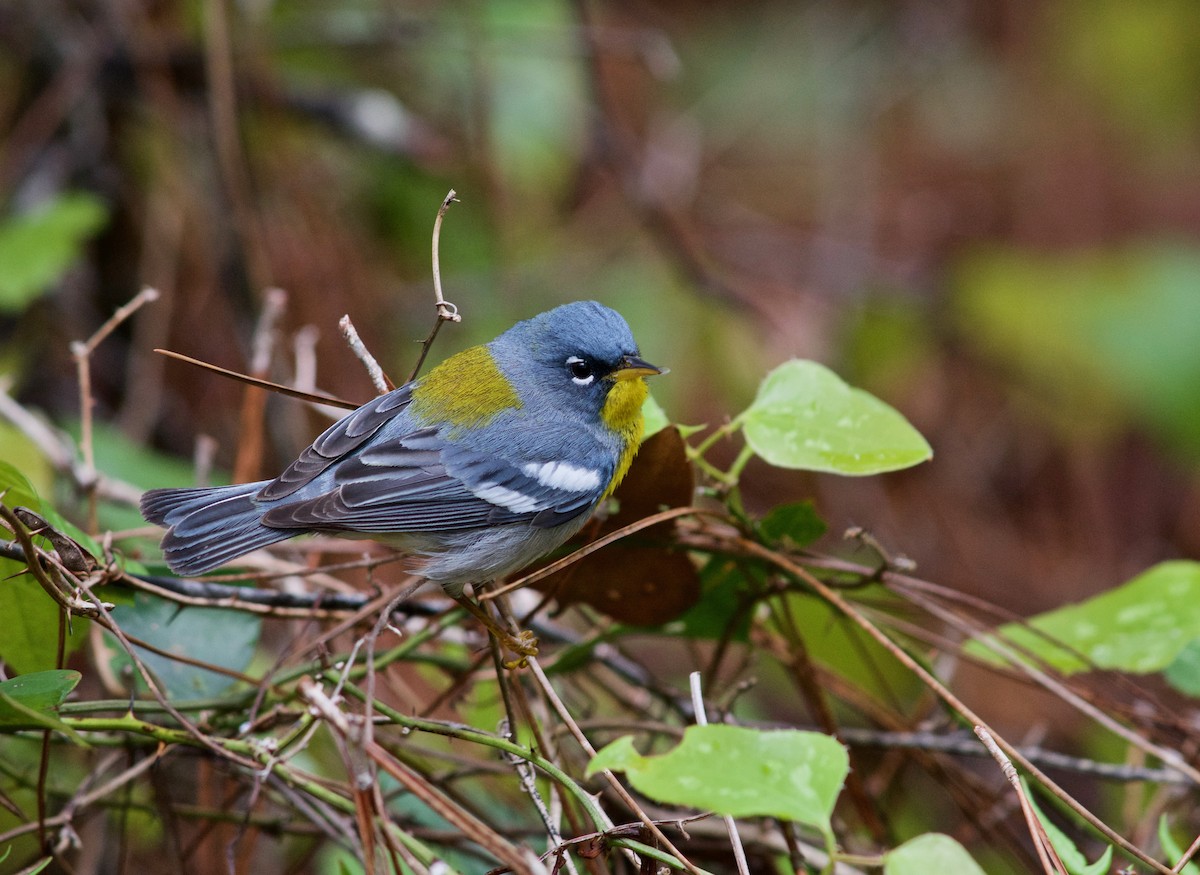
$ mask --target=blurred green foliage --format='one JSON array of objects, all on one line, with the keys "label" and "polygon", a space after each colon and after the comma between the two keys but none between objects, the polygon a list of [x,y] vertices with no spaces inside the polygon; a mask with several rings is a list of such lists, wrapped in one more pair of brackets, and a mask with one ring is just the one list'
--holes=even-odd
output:
[{"label": "blurred green foliage", "polygon": [[[247,612],[233,612],[219,608],[191,607],[184,610],[177,604],[146,593],[135,593],[131,603],[121,608],[121,630],[134,639],[169,655],[135,645],[139,657],[151,671],[169,697],[177,700],[200,699],[216,697],[229,690],[239,681],[236,675],[224,674],[173,659],[176,655],[237,673],[245,670],[255,655],[262,631],[262,618]],[[109,669],[113,676],[126,678],[144,694],[145,688],[130,659],[110,633],[105,639]]]},{"label": "blurred green foliage", "polygon": [[[333,326],[348,311],[394,378],[407,375],[432,318],[428,260],[432,217],[449,187],[460,191],[441,237],[443,282],[466,319],[439,335],[434,361],[563,300],[597,297],[627,315],[648,358],[673,370],[655,389],[667,419],[726,427],[773,366],[798,357],[823,361],[918,425],[883,416],[910,461],[937,447],[936,463],[866,481],[741,466],[736,440],[711,444],[706,498],[729,500],[746,534],[779,549],[820,552],[846,524],[862,525],[921,562],[921,574],[1026,614],[1069,599],[1080,602],[1034,620],[1104,667],[1159,673],[1184,697],[1198,690],[1194,568],[1172,562],[1091,600],[1139,563],[1195,554],[1200,442],[1200,264],[1196,145],[1200,129],[1200,33],[1192,0],[1072,0],[1057,4],[950,3],[578,4],[545,0],[412,6],[360,1],[222,5],[194,2],[64,10],[55,2],[7,6],[0,50],[0,381],[18,400],[78,434],[72,342],[87,336],[144,281],[162,285],[164,299],[108,339],[93,360],[97,468],[136,487],[191,484],[196,435],[217,436],[217,470],[233,467],[241,391],[214,378],[147,363],[147,349],[161,344],[244,368],[266,283],[288,290],[271,373],[289,380],[302,357],[296,329],[317,326],[318,383],[360,400],[370,392]],[[714,554],[702,564],[703,601],[660,634],[600,622],[554,666],[556,684],[585,681],[598,652],[647,646],[649,675],[665,684],[712,651],[717,697],[732,653],[739,655],[737,713],[764,720],[812,718],[781,649],[800,647],[839,689],[827,693],[838,719],[875,726],[879,708],[908,727],[943,718],[897,661],[807,592],[777,593],[782,577],[762,563]],[[253,673],[273,662],[256,621],[233,621],[226,651],[221,617],[124,596],[117,613],[163,646]],[[880,774],[891,839],[989,814],[943,756],[936,779],[896,756]],[[100,547],[59,516],[85,520],[89,497],[24,434],[0,422],[0,484],[99,555]],[[17,672],[56,664],[58,611],[14,560],[0,560],[5,595],[0,655]],[[798,411],[794,399],[742,422],[751,447],[776,462],[813,468],[811,456],[791,453]],[[265,416],[262,474],[306,444],[326,422],[285,401]],[[891,634],[926,665],[943,644],[877,585],[850,592],[871,615],[898,619]],[[887,854],[885,872],[976,871],[952,840],[929,836]],[[1059,712],[1028,706],[1028,686],[987,683],[986,699],[1005,720],[1050,723],[1055,744],[1079,741]],[[28,813],[39,751],[22,739],[0,738],[5,793]],[[405,677],[415,701],[470,662],[466,646],[450,641]],[[990,871],[1017,871],[1026,839],[996,828],[970,848]],[[475,726],[496,726],[503,709],[483,684],[442,707]],[[241,695],[226,679],[185,668],[166,680],[172,696]],[[345,779],[332,738],[323,732],[297,759],[329,783]],[[1158,811],[1168,794],[1097,787],[1107,812]],[[155,855],[164,823],[134,806],[123,811],[131,847]],[[77,759],[55,760],[50,798],[69,798],[86,777]],[[1004,629],[1066,672],[1083,663],[1026,630]],[[141,526],[133,508],[99,501],[99,531]],[[521,804],[514,785],[491,786],[479,807],[507,816]],[[223,95],[210,65],[228,49],[235,90]],[[462,755],[462,741],[437,739],[410,754]],[[620,695],[588,688],[578,700],[619,711]],[[271,845],[291,867],[304,868],[301,840]],[[118,553],[156,555],[145,537],[118,540]],[[233,98],[232,131],[213,125],[219,98]],[[228,9],[231,41],[221,45],[211,11]],[[1129,718],[1151,735],[1164,725],[1142,711]],[[99,696],[98,671],[87,671],[79,695]],[[147,808],[159,800],[141,783],[129,798]],[[1101,751],[1107,761],[1130,756],[1124,740]],[[314,866],[332,873],[351,865],[330,855]],[[391,802],[426,827],[443,823]],[[0,830],[21,821],[0,810]]]},{"label": "blurred green foliage", "polygon": [[0,315],[19,313],[39,295],[51,290],[54,282],[80,257],[83,245],[102,228],[107,219],[107,211],[101,199],[89,193],[76,192],[61,194],[26,214],[8,217],[0,225]]},{"label": "blurred green foliage", "polygon": [[981,658],[1004,662],[1006,658],[991,651],[988,644],[998,640],[1010,654],[1030,655],[1066,674],[1099,669],[1110,669],[1142,674],[1161,671],[1172,665],[1200,636],[1200,563],[1178,560],[1160,563],[1127,582],[1080,603],[1064,606],[1016,624],[1008,624],[970,643],[968,651]]},{"label": "blurred green foliage", "polygon": [[1200,250],[1185,247],[1143,246],[1073,255],[1037,254],[1010,249],[978,252],[964,259],[957,273],[956,314],[960,328],[970,340],[1015,377],[1047,417],[1071,432],[1109,433],[1127,423],[1144,423],[1172,448],[1193,459],[1200,458],[1200,322]]},{"label": "blurred green foliage", "polygon": [[1046,11],[1053,25],[1047,34],[1066,72],[1086,87],[1139,148],[1191,148],[1200,119],[1200,109],[1194,99],[1196,84],[1200,79],[1200,30],[1196,26],[1196,6],[1188,0],[1160,0],[1131,4],[1117,0],[1071,0]]}]

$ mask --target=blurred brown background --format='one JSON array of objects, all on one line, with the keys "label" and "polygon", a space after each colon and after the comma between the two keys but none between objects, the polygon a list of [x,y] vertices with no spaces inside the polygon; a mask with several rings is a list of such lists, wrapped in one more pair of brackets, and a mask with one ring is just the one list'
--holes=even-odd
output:
[{"label": "blurred brown background", "polygon": [[[626,314],[648,357],[673,371],[653,389],[676,422],[715,423],[744,409],[766,369],[791,356],[817,358],[901,409],[934,444],[935,460],[907,473],[855,480],[748,469],[744,484],[752,507],[813,495],[834,532],[860,524],[930,577],[1028,614],[1111,587],[1157,560],[1200,553],[1200,246],[1200,12],[1189,0],[1021,2],[622,3],[546,0],[446,3],[10,1],[0,9],[0,374],[20,400],[69,425],[79,414],[68,341],[84,338],[145,283],[164,293],[94,357],[98,419],[114,426],[99,463],[117,467],[121,447],[151,447],[187,459],[200,433],[216,437],[218,466],[233,466],[241,388],[152,354],[160,345],[234,369],[246,369],[266,288],[287,291],[269,375],[287,382],[315,352],[317,387],[359,401],[372,389],[335,330],[346,312],[393,377],[404,378],[431,323],[430,229],[441,198],[453,186],[462,199],[447,215],[440,248],[445,292],[466,317],[439,338],[435,359],[558,302],[594,296]],[[271,399],[264,476],[310,440],[323,423],[291,401]],[[140,461],[121,474],[137,482],[167,475]],[[51,235],[13,234],[50,214]]]}]

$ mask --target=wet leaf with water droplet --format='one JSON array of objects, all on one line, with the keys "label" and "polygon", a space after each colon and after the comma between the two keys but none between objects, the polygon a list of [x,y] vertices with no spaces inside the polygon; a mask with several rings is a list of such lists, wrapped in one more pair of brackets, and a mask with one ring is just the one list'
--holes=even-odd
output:
[{"label": "wet leaf with water droplet", "polygon": [[996,663],[1004,660],[987,645],[997,639],[1012,650],[1025,653],[1061,671],[1072,674],[1097,668],[1142,673],[1161,671],[1171,665],[1200,634],[1200,562],[1177,560],[1160,563],[1121,585],[1085,601],[1056,609],[1029,619],[1025,625],[1007,624],[992,633],[968,642],[967,650],[973,655]]},{"label": "wet leaf with water droplet", "polygon": [[725,725],[689,726],[680,745],[660,756],[640,756],[629,736],[621,737],[600,751],[589,764],[588,775],[607,769],[623,771],[636,790],[659,802],[694,807],[736,817],[771,816],[806,824],[828,832],[833,808],[849,769],[847,750],[836,740],[820,733],[790,730],[768,731]]},{"label": "wet leaf with water droplet", "polygon": [[762,458],[775,466],[850,475],[868,475],[910,467],[932,457],[932,451],[928,443],[899,412],[867,392],[850,386],[833,372],[814,361],[790,360],[777,368],[764,379],[754,403],[739,417],[748,445]]}]

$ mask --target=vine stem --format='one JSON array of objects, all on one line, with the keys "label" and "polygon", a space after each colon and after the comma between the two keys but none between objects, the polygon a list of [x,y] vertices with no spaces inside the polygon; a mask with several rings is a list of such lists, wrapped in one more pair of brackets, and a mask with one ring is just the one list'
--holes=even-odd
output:
[{"label": "vine stem", "polygon": [[704,455],[718,441],[732,434],[741,428],[741,416],[732,419],[717,428],[693,448],[688,447],[688,455],[694,460]]},{"label": "vine stem", "polygon": [[[601,773],[614,791],[637,816],[659,843],[670,853],[693,875],[701,875],[701,871],[685,857],[665,835],[610,770],[604,769]],[[595,757],[596,751],[580,728],[555,690],[535,657],[530,657],[528,663],[538,683],[553,708],[564,722],[585,752],[591,757]]]},{"label": "vine stem", "polygon": [[[814,592],[866,632],[923,682],[939,699],[973,725],[988,728],[988,724],[928,670],[832,588],[828,586],[800,565],[757,543],[742,538],[741,546],[749,553],[762,559],[811,587]],[[996,745],[1024,770],[1057,796],[1090,825],[1127,853],[1162,875],[1174,875],[1170,869],[1150,856],[1114,830],[1060,787],[1010,743],[993,733]]]},{"label": "vine stem", "polygon": [[443,323],[449,321],[460,322],[462,318],[456,305],[446,301],[443,295],[440,271],[440,258],[439,254],[441,226],[445,215],[451,204],[459,202],[455,190],[451,188],[442,202],[434,222],[432,234],[432,269],[437,315],[431,332],[422,343],[422,350],[408,380],[409,383],[416,378]]}]

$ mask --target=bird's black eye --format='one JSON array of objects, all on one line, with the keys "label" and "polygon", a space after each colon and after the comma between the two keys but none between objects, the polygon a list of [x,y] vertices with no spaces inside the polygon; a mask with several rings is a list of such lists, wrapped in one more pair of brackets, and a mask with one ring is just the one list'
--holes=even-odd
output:
[{"label": "bird's black eye", "polygon": [[566,361],[567,367],[573,381],[580,385],[588,385],[594,380],[594,372],[592,366],[585,360],[575,356],[571,356]]}]

